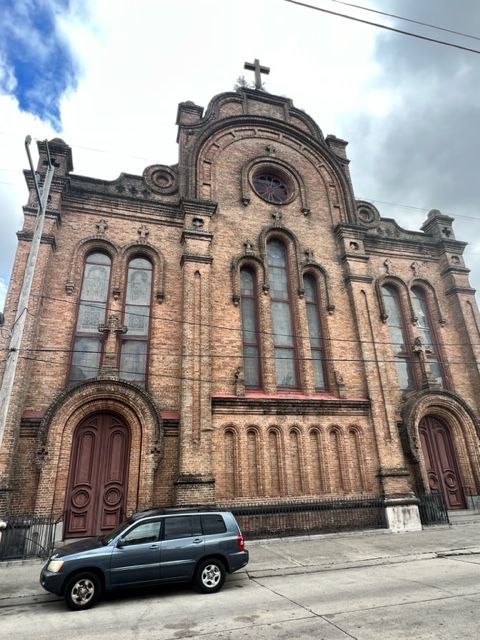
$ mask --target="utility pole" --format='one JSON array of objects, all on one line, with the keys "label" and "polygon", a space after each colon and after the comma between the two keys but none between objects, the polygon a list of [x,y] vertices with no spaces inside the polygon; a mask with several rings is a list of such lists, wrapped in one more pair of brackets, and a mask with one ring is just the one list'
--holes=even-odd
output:
[{"label": "utility pole", "polygon": [[48,198],[54,171],[51,161],[48,142],[45,141],[48,165],[43,186],[41,190],[38,184],[37,176],[34,169],[29,147],[31,140],[31,136],[27,136],[25,140],[25,147],[33,177],[38,203],[36,222],[31,246],[26,265],[22,287],[20,294],[14,323],[11,332],[11,336],[0,394],[0,450],[2,445],[7,419],[11,396],[14,384],[16,370],[25,326],[27,311],[43,230]]}]

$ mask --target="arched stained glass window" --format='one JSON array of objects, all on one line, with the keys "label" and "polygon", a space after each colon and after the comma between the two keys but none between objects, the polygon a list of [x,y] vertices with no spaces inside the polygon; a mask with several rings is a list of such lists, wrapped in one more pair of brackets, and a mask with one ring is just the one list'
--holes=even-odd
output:
[{"label": "arched stained glass window", "polygon": [[443,386],[444,382],[443,370],[439,358],[439,354],[438,345],[432,327],[431,317],[425,292],[421,287],[414,287],[411,291],[412,304],[417,321],[417,331],[424,345],[432,352],[427,355],[428,360],[434,380],[439,384]]},{"label": "arched stained glass window", "polygon": [[148,345],[150,326],[150,314],[152,283],[152,265],[150,261],[142,257],[138,257],[130,260],[128,267],[126,297],[124,315],[124,323],[129,330],[122,337],[120,356],[120,368],[119,375],[123,379],[132,381],[145,387],[146,379]]},{"label": "arched stained glass window", "polygon": [[96,377],[100,364],[102,348],[102,340],[97,328],[105,322],[111,269],[111,258],[106,254],[99,252],[93,252],[86,257],[78,313],[75,338],[70,370],[70,385],[74,386],[88,379]]},{"label": "arched stained glass window", "polygon": [[312,275],[306,274],[304,278],[305,299],[309,332],[309,336],[315,387],[316,391],[325,389],[325,378],[323,352],[323,346],[320,319],[316,280]]},{"label": "arched stained glass window", "polygon": [[240,273],[241,289],[241,309],[242,319],[243,341],[244,372],[245,384],[248,387],[259,387],[261,384],[261,377],[259,351],[258,318],[256,280],[254,272],[251,269],[243,268]]},{"label": "arched stained glass window", "polygon": [[268,262],[271,302],[271,309],[273,333],[273,339],[275,351],[276,383],[278,387],[284,387],[297,388],[296,356],[296,348],[294,336],[294,329],[291,306],[291,298],[288,273],[286,249],[282,242],[275,240],[268,242]]},{"label": "arched stained glass window", "polygon": [[407,335],[399,297],[397,289],[393,286],[384,284],[381,288],[385,307],[388,318],[388,323],[399,383],[400,389],[405,390],[413,388],[415,384],[410,356],[407,350]]}]

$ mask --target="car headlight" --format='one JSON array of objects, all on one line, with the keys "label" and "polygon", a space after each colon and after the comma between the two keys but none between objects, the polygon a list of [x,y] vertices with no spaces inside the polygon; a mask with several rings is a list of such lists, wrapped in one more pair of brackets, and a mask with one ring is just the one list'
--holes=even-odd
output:
[{"label": "car headlight", "polygon": [[54,573],[57,573],[62,569],[64,562],[63,560],[51,560],[47,566],[47,570]]}]

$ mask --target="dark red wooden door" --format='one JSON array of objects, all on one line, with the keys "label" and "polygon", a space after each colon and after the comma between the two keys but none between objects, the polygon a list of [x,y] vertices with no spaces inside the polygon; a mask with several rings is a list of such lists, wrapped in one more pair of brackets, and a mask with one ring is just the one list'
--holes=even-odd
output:
[{"label": "dark red wooden door", "polygon": [[419,429],[422,448],[431,491],[443,492],[448,509],[462,509],[466,507],[465,499],[461,483],[455,452],[449,430],[445,424],[433,416],[427,416],[421,421]]},{"label": "dark red wooden door", "polygon": [[109,531],[119,524],[125,512],[128,461],[130,449],[130,429],[120,418],[113,414],[99,413],[86,418],[76,429],[73,440],[68,487],[66,498],[66,524],[65,537],[74,537],[95,536]]}]

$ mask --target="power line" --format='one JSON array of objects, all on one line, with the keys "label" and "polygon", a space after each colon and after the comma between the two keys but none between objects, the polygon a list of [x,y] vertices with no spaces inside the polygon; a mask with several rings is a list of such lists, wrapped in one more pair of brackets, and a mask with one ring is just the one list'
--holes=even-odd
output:
[{"label": "power line", "polygon": [[397,19],[411,23],[416,24],[441,31],[446,32],[463,37],[480,41],[480,37],[453,30],[417,20],[394,14],[387,13],[382,11],[359,5],[341,0],[329,0],[332,2],[369,12]]},{"label": "power line", "polygon": [[[212,329],[218,329],[224,331],[232,331],[240,334],[244,331],[242,327],[234,327],[209,323],[197,322],[187,320],[170,318],[153,314],[145,315],[128,312],[128,315],[145,319],[153,320],[180,325],[187,325]],[[391,341],[363,340],[356,338],[342,338],[325,336],[322,341],[333,343],[333,342],[361,344],[387,345],[398,344]],[[31,293],[32,297],[49,300],[66,304],[78,306],[82,305],[98,309],[98,303],[87,303],[80,300],[72,300],[39,294]],[[281,334],[277,332],[269,331],[256,331],[255,333],[260,336],[273,336],[292,335],[294,338],[308,341],[311,336],[298,333],[290,334]],[[480,346],[480,344],[468,342],[452,343],[439,342],[439,346]],[[118,312],[118,309],[111,307],[105,307],[105,313],[112,312]]]},{"label": "power line", "polygon": [[[227,358],[231,360],[245,359],[242,351],[237,354],[214,354],[210,353],[200,354],[195,353],[189,354],[182,353],[164,352],[156,350],[157,351],[148,351],[149,356],[167,355],[171,357],[186,358],[207,358],[211,359],[222,358]],[[396,363],[400,360],[396,358],[366,358],[362,357],[358,358],[335,358],[326,356],[321,359],[322,362],[329,363]],[[105,351],[91,351],[80,349],[59,349],[58,350],[21,348],[20,352],[49,353],[67,354],[74,353],[96,355],[102,355]],[[293,360],[298,362],[317,361],[317,358],[297,356],[293,358],[274,355],[268,356],[262,354],[258,359],[265,360]],[[463,359],[459,361],[445,360],[436,359],[432,361],[443,365],[462,364],[478,364],[477,360],[467,361]],[[402,358],[402,361],[413,363],[415,360],[413,356],[408,358]],[[64,364],[64,362],[55,361],[54,364]],[[86,368],[97,368],[90,365],[85,365]],[[130,374],[135,372],[126,371]]]},{"label": "power line", "polygon": [[296,0],[283,0],[286,2],[306,8],[351,20],[357,22],[382,29],[434,43],[443,45],[473,53],[480,54],[480,50],[477,50],[457,44],[414,33],[367,20],[359,18],[346,14],[326,9]]},{"label": "power line", "polygon": [[[161,373],[157,370],[155,371],[142,372],[148,379],[155,378],[165,378],[171,380],[196,382],[200,382],[212,384],[218,384],[223,383],[232,385],[232,377],[226,378],[222,377],[214,378],[207,378],[199,376],[179,375],[172,373]],[[48,360],[36,357],[20,355],[19,357],[25,361],[60,366],[65,368],[65,361]],[[395,364],[398,360],[383,360],[379,359],[357,360],[348,359],[344,360],[331,360],[334,362],[353,362],[365,364]],[[365,390],[368,381],[365,377],[365,384],[360,384],[350,383],[347,385],[350,390]],[[94,379],[100,368],[99,366],[87,365],[82,365],[82,368],[95,372],[95,376],[85,379],[85,381]],[[479,364],[475,361],[450,361],[449,365],[471,365],[476,366]],[[300,387],[296,388],[289,388],[286,393],[292,393],[303,394],[303,389]],[[133,371],[124,369],[120,369],[120,375],[125,374],[138,375],[139,371]],[[328,389],[315,391],[317,394],[330,393]],[[413,366],[414,360],[410,358],[405,360]]]}]

